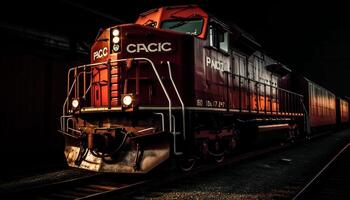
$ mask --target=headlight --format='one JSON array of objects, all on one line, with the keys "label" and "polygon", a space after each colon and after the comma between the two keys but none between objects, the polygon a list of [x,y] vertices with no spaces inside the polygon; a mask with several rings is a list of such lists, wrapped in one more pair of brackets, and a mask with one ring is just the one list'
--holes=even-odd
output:
[{"label": "headlight", "polygon": [[130,106],[132,104],[133,100],[132,96],[130,95],[126,95],[124,96],[123,96],[122,100],[123,106]]},{"label": "headlight", "polygon": [[114,36],[116,37],[113,37],[113,43],[119,43],[120,39],[118,36]]},{"label": "headlight", "polygon": [[112,35],[115,36],[119,36],[120,32],[119,29],[115,29],[112,31]]},{"label": "headlight", "polygon": [[79,105],[79,100],[77,99],[73,99],[72,102],[72,106],[75,110]]}]

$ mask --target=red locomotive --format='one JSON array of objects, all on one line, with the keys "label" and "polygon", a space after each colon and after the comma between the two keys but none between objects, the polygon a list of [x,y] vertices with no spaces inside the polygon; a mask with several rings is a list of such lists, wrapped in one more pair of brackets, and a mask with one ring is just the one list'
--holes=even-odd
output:
[{"label": "red locomotive", "polygon": [[[125,173],[146,173],[168,160],[173,159],[179,161],[183,169],[190,169],[196,159],[212,157],[219,162],[223,159],[225,153],[234,151],[237,144],[246,145],[266,135],[276,134],[283,139],[292,139],[304,133],[310,133],[314,127],[336,124],[336,98],[334,94],[302,77],[292,78],[290,69],[262,52],[259,44],[248,34],[237,27],[229,27],[197,6],[190,5],[157,8],[141,14],[135,24],[125,24],[107,28],[99,33],[91,49],[91,64],[71,68],[68,73],[67,96],[63,106],[60,132],[64,133],[66,140],[65,155],[70,166],[97,171]],[[348,121],[348,102],[344,100],[341,104],[341,122]]]}]

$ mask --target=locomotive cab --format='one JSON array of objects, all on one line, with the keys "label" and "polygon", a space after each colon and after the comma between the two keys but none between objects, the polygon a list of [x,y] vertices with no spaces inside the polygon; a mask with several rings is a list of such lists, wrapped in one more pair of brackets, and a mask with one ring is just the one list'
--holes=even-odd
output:
[{"label": "locomotive cab", "polygon": [[149,26],[160,29],[174,31],[189,34],[201,39],[206,39],[207,27],[209,18],[207,13],[202,10],[202,9],[195,5],[187,5],[185,6],[180,6],[164,7],[156,9],[151,10],[147,12],[140,14],[139,18],[137,19],[136,23],[145,26]]}]

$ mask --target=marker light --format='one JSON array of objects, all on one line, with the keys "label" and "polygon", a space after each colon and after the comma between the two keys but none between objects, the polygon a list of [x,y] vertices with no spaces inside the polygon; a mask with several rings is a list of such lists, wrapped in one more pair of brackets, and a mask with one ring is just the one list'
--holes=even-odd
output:
[{"label": "marker light", "polygon": [[121,33],[121,32],[119,28],[113,28],[115,29],[111,29],[110,36],[110,53],[112,54],[120,52],[121,48],[120,41],[121,43],[121,37],[120,39]]},{"label": "marker light", "polygon": [[79,105],[79,100],[77,99],[73,99],[72,104],[72,106],[75,110]]},{"label": "marker light", "polygon": [[124,106],[130,106],[131,105],[133,100],[131,95],[126,95],[122,98],[122,102]]},{"label": "marker light", "polygon": [[112,31],[112,35],[115,36],[119,36],[120,32],[119,29],[115,29]]},{"label": "marker light", "polygon": [[118,52],[120,47],[119,44],[113,44],[113,51],[117,52],[117,50]]},{"label": "marker light", "polygon": [[113,38],[113,43],[118,43],[120,40],[121,39],[117,36],[116,36],[114,37]]}]

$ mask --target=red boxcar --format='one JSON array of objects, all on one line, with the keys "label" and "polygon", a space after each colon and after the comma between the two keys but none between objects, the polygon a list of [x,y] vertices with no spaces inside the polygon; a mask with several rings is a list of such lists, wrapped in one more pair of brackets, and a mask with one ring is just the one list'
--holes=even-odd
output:
[{"label": "red boxcar", "polygon": [[349,122],[349,105],[347,101],[342,99],[340,99],[340,109],[341,119],[341,123],[345,123]]},{"label": "red boxcar", "polygon": [[337,98],[337,123],[341,125],[349,122],[349,102],[346,100],[341,98]]},{"label": "red boxcar", "polygon": [[283,77],[279,83],[281,87],[300,93],[304,96],[304,104],[307,111],[309,117],[307,122],[312,130],[319,127],[322,127],[336,124],[336,96],[330,91],[319,85],[304,77],[300,75],[290,74],[290,75]]}]

